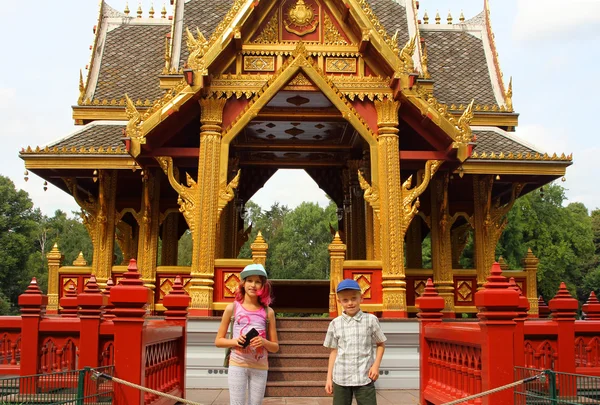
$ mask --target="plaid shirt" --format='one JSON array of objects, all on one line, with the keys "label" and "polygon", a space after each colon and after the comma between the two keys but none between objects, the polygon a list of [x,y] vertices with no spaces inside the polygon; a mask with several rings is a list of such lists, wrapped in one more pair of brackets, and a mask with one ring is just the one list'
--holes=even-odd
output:
[{"label": "plaid shirt", "polygon": [[333,382],[341,386],[363,386],[371,382],[368,376],[368,371],[375,361],[375,344],[385,342],[386,338],[381,329],[376,316],[359,311],[355,316],[351,317],[344,313],[331,321],[324,342],[324,346],[333,349],[337,349],[337,354],[334,365],[333,374]]}]

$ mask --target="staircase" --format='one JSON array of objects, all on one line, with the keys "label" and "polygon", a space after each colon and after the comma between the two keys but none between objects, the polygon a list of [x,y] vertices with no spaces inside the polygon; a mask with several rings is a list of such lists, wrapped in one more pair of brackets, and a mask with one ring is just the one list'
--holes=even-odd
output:
[{"label": "staircase", "polygon": [[279,343],[279,352],[269,354],[269,371],[266,392],[266,396],[286,397],[305,396],[326,396],[324,388],[327,374],[327,368],[330,349],[324,347],[323,344],[328,326],[331,320],[327,318],[277,318],[277,328]]}]

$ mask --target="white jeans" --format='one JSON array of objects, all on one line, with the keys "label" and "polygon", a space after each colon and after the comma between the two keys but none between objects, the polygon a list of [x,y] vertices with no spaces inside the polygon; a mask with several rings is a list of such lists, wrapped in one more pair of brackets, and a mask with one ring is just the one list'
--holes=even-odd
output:
[{"label": "white jeans", "polygon": [[263,401],[267,380],[268,370],[255,369],[251,368],[233,366],[229,366],[228,373],[228,380],[230,400],[230,405],[260,405]]}]

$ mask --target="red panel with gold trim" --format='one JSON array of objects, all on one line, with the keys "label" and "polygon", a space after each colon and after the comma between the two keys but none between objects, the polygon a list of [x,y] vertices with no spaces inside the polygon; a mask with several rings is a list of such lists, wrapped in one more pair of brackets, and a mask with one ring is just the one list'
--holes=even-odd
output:
[{"label": "red panel with gold trim", "polygon": [[344,269],[344,278],[354,279],[360,285],[364,303],[369,304],[378,304],[382,303],[382,290],[381,285],[382,281],[381,270],[348,269]]},{"label": "red panel with gold trim", "polygon": [[418,298],[423,291],[425,287],[427,281],[427,277],[423,276],[406,276],[406,298],[407,306],[414,306],[416,302],[416,298]]},{"label": "red panel with gold trim", "polygon": [[[154,299],[156,304],[162,303],[163,299],[172,289],[176,276],[172,274],[162,274],[164,275],[156,274],[156,282],[155,295]],[[190,293],[191,281],[191,276],[187,275],[181,275],[181,277],[184,289],[188,294]]]},{"label": "red panel with gold trim", "polygon": [[215,271],[213,298],[214,302],[233,302],[235,295],[235,293],[239,285],[239,274],[242,269],[238,268],[217,268]]},{"label": "red panel with gold trim", "polygon": [[62,298],[66,292],[67,292],[71,285],[73,285],[78,294],[82,293],[85,287],[85,285],[91,276],[90,274],[86,274],[82,275],[78,274],[62,274],[59,278],[59,284],[58,299]]}]

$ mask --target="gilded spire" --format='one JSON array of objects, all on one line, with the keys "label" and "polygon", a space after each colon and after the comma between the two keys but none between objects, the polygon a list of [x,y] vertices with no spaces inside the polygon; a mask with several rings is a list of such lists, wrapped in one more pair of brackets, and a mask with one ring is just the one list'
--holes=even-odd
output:
[{"label": "gilded spire", "polygon": [[128,16],[130,14],[130,10],[128,6],[128,2],[127,1],[125,7],[124,11],[124,14]]},{"label": "gilded spire", "polygon": [[429,17],[426,11],[425,12],[423,16],[423,23],[425,24],[429,24]]},{"label": "gilded spire", "polygon": [[425,43],[423,41],[422,46],[421,64],[423,76],[424,79],[430,79],[431,77],[430,73],[428,71],[428,64],[427,47]]},{"label": "gilded spire", "polygon": [[461,14],[460,15],[459,20],[462,24],[465,20],[465,18],[462,9],[461,11]]},{"label": "gilded spire", "polygon": [[512,77],[510,77],[509,84],[507,90],[505,94],[505,98],[506,110],[510,112],[514,111],[513,109],[512,94],[513,96],[512,85]]},{"label": "gilded spire", "polygon": [[149,16],[150,18],[154,18],[155,11],[153,5],[153,4],[152,2],[150,8],[149,12]]},{"label": "gilded spire", "polygon": [[143,13],[142,8],[141,2],[140,1],[138,6],[137,13],[137,18],[141,18]]},{"label": "gilded spire", "polygon": [[450,25],[452,25],[453,22],[453,18],[450,11],[449,12],[447,18],[447,23]]},{"label": "gilded spire", "polygon": [[79,92],[78,105],[80,105],[83,103],[85,95],[85,86],[84,86],[82,70],[80,69],[79,88]]},{"label": "gilded spire", "polygon": [[436,24],[440,24],[441,22],[441,18],[438,10],[436,13],[435,19],[436,23]]},{"label": "gilded spire", "polygon": [[163,6],[161,12],[161,18],[166,18],[167,10],[166,11],[166,6],[163,2]]}]

